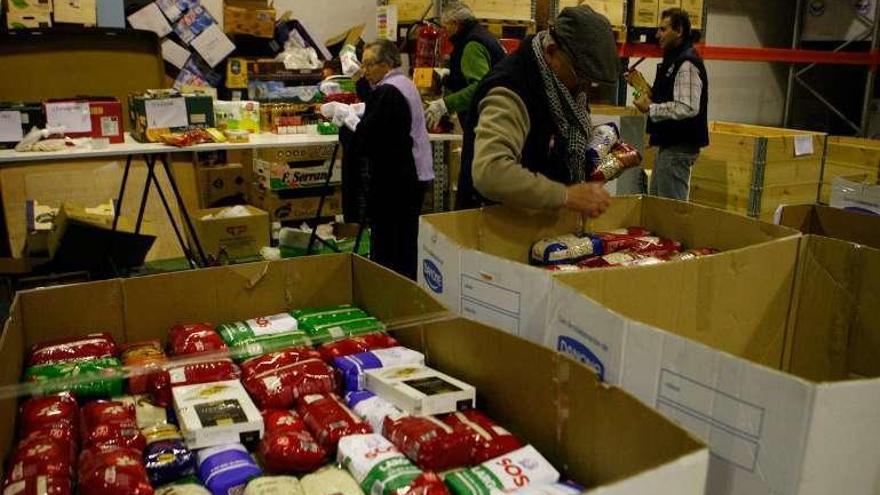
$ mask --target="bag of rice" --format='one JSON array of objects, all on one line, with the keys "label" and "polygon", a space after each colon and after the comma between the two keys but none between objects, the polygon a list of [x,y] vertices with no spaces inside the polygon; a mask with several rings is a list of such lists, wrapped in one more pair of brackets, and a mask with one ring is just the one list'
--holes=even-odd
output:
[{"label": "bag of rice", "polygon": [[311,359],[317,359],[322,356],[315,350],[309,347],[297,347],[269,353],[248,359],[241,363],[240,367],[243,380],[264,372],[275,370],[288,365]]},{"label": "bag of rice", "polygon": [[518,490],[533,485],[546,485],[556,483],[559,479],[559,473],[533,446],[527,445],[525,447],[483,463],[477,466],[452,472],[446,475],[444,480],[447,486],[454,495],[488,495],[493,492],[500,491],[508,492]]},{"label": "bag of rice", "polygon": [[144,452],[144,464],[151,483],[156,486],[166,484],[195,473],[195,457],[185,444],[177,428],[172,425],[158,425],[143,431],[147,441],[147,446]]},{"label": "bag of rice", "polygon": [[322,394],[318,395],[309,395],[299,399],[298,412],[308,428],[318,441],[321,446],[329,453],[335,453],[339,439],[347,435],[367,433],[373,433],[370,425],[364,422],[342,403],[340,399],[333,394]]},{"label": "bag of rice", "polygon": [[512,434],[494,422],[479,410],[469,410],[462,412],[456,412],[443,417],[442,421],[456,430],[467,436],[470,450],[470,464],[478,464],[513,451],[522,447],[522,443]]},{"label": "bag of rice", "polygon": [[386,417],[399,415],[403,412],[388,401],[366,390],[347,393],[345,397],[347,405],[356,414],[365,420],[369,423],[374,432],[379,432],[383,431],[384,423]]},{"label": "bag of rice", "polygon": [[335,372],[328,365],[319,359],[310,359],[254,375],[243,381],[244,387],[260,409],[274,408],[279,409],[291,409],[299,398],[311,394],[330,393],[336,390]]},{"label": "bag of rice", "polygon": [[290,476],[265,476],[251,480],[245,488],[243,495],[305,495],[302,486],[297,478]]},{"label": "bag of rice", "polygon": [[310,475],[304,476],[301,480],[301,484],[305,495],[364,495],[357,483],[346,471],[332,466],[327,466]]},{"label": "bag of rice", "polygon": [[299,310],[290,312],[300,323],[300,329],[304,331],[314,343],[320,344],[346,337],[385,331],[385,325],[361,309],[346,304],[338,306]]},{"label": "bag of rice", "polygon": [[337,358],[334,361],[334,366],[340,373],[342,377],[342,386],[345,391],[354,391],[363,390],[365,383],[364,371],[392,366],[413,365],[424,365],[424,357],[422,353],[399,346],[385,349],[379,349]]},{"label": "bag of rice", "polygon": [[308,345],[309,341],[305,333],[299,329],[297,319],[286,312],[273,315],[220,325],[218,331],[228,346],[233,349],[236,357],[240,359],[245,359],[288,347]]},{"label": "bag of rice", "polygon": [[231,444],[222,446],[207,448],[197,452],[199,477],[213,495],[237,495],[241,493],[248,482],[252,479],[260,476],[262,472],[244,446],[240,444]]},{"label": "bag of rice", "polygon": [[469,465],[470,457],[470,445],[468,435],[461,431],[456,431],[451,427],[430,416],[390,416],[385,419],[384,434],[392,443],[421,469],[435,471],[444,471],[450,469]]},{"label": "bag of rice", "polygon": [[343,437],[339,442],[337,460],[349,472],[365,493],[372,495],[392,495],[404,492],[421,473],[419,469],[385,438],[377,434],[363,434]]}]

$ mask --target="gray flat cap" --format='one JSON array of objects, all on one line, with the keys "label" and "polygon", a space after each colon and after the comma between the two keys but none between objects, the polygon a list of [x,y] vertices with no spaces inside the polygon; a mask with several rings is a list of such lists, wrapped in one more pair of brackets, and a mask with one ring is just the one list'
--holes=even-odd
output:
[{"label": "gray flat cap", "polygon": [[616,43],[609,20],[586,5],[580,5],[575,7],[567,7],[562,10],[556,19],[553,27],[557,40],[571,57],[574,64],[574,68],[578,75],[596,82],[613,83],[620,78],[619,61]]}]

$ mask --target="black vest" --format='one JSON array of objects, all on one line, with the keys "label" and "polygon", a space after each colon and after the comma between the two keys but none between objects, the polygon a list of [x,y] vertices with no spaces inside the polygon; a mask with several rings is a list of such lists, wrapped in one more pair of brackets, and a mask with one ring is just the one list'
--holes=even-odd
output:
[{"label": "black vest", "polygon": [[698,70],[702,84],[699,113],[694,117],[681,120],[667,120],[656,122],[648,121],[647,131],[650,135],[650,145],[663,147],[670,146],[692,146],[696,148],[706,147],[709,143],[709,138],[707,112],[708,96],[708,78],[704,63],[691,44],[686,44],[664,57],[663,62],[658,65],[655,81],[652,91],[652,100],[656,103],[664,103],[674,100],[674,91],[675,79],[682,64],[686,61],[692,62]]},{"label": "black vest", "polygon": [[459,32],[449,38],[453,45],[453,50],[450,57],[450,74],[446,81],[446,86],[450,91],[455,92],[465,88],[468,84],[461,68],[461,63],[466,45],[474,40],[484,46],[489,54],[492,68],[507,55],[500,43],[483,25],[475,21],[469,21],[464,24]]},{"label": "black vest", "polygon": [[492,88],[503,87],[514,91],[525,104],[530,119],[530,128],[521,153],[521,163],[531,171],[542,174],[552,180],[566,184],[572,183],[569,170],[562,156],[553,146],[557,129],[552,116],[544,89],[538,64],[532,50],[532,35],[523,40],[518,50],[498,63],[479,85],[472,100],[469,112],[470,117],[463,127],[463,145],[457,195],[456,208],[474,208],[490,203],[477,192],[473,184],[472,169],[474,155],[475,129],[479,121],[479,114],[477,110],[481,101]]}]

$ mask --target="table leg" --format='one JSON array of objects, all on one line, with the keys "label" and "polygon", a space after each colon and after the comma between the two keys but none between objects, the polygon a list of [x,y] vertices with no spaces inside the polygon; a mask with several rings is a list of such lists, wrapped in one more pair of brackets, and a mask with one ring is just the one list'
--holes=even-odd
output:
[{"label": "table leg", "polygon": [[178,205],[178,208],[189,231],[190,235],[199,257],[199,263],[203,266],[207,265],[207,260],[206,256],[188,213],[185,205],[167,159],[167,155],[160,155],[159,159],[168,178],[175,199]]},{"label": "table leg", "polygon": [[112,224],[112,231],[116,231],[124,197],[124,193],[126,188],[133,155],[128,155],[127,157],[122,180],[120,186],[120,188],[114,208],[114,216]]}]

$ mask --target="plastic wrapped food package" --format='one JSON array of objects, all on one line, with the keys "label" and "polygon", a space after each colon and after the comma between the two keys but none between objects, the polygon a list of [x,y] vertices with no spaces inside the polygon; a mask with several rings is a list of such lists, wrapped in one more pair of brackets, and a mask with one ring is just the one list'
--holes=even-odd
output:
[{"label": "plastic wrapped food package", "polygon": [[171,355],[178,356],[196,354],[205,352],[220,351],[226,351],[228,348],[220,335],[210,323],[194,323],[192,324],[181,324],[173,326],[169,332],[168,339],[168,349]]},{"label": "plastic wrapped food package", "polygon": [[523,445],[518,438],[500,426],[478,410],[468,410],[468,411],[452,413],[444,417],[442,421],[467,437],[469,446],[470,460],[469,464],[479,464],[494,458],[521,448]]},{"label": "plastic wrapped food package", "polygon": [[68,447],[46,435],[40,435],[27,438],[19,442],[13,450],[9,458],[4,486],[39,476],[56,477],[70,477],[72,473],[72,467]]},{"label": "plastic wrapped food package", "polygon": [[199,477],[213,495],[235,495],[240,494],[251,479],[261,476],[262,472],[244,446],[240,444],[230,444],[201,450],[197,453]]},{"label": "plastic wrapped food package", "polygon": [[53,426],[63,423],[67,423],[76,431],[79,424],[79,408],[75,399],[71,394],[64,392],[57,394],[30,398],[23,403],[20,408],[21,428],[22,434],[26,434],[45,426]]},{"label": "plastic wrapped food package", "polygon": [[361,309],[346,304],[337,306],[299,310],[290,313],[299,321],[300,328],[316,343],[320,344],[347,337],[384,331],[385,327],[381,322]]},{"label": "plastic wrapped food package", "polygon": [[383,432],[385,418],[389,416],[396,416],[402,414],[401,410],[388,401],[366,390],[347,393],[345,397],[348,407],[357,415],[369,423],[374,432]]},{"label": "plastic wrapped food package", "polygon": [[143,431],[148,443],[143,455],[144,464],[149,478],[152,484],[157,486],[166,484],[195,473],[195,456],[186,446],[177,428],[172,425],[158,425]]},{"label": "plastic wrapped food package", "polygon": [[250,481],[244,490],[243,495],[305,495],[302,486],[299,480],[291,476],[264,476]]},{"label": "plastic wrapped food package", "polygon": [[267,409],[261,412],[263,418],[265,431],[267,432],[273,432],[287,430],[302,430],[306,429],[305,424],[296,411],[292,410],[276,409]]},{"label": "plastic wrapped food package", "polygon": [[[111,357],[33,366],[26,369],[24,375],[26,380],[34,383],[47,382],[42,392],[49,393],[68,391],[80,398],[111,397],[122,395],[124,381],[120,373],[116,376],[106,376],[121,368],[121,362],[116,358]],[[51,383],[52,380],[83,376],[84,375],[95,375],[95,380],[83,381],[70,385]]]},{"label": "plastic wrapped food package", "polygon": [[164,371],[153,374],[149,387],[154,403],[163,407],[168,407],[172,401],[171,388],[175,386],[199,384],[237,379],[241,374],[238,366],[228,359],[193,363],[169,367]]},{"label": "plastic wrapped food package", "polygon": [[34,476],[11,483],[3,489],[3,495],[73,495],[72,483],[69,476]]},{"label": "plastic wrapped food package", "polygon": [[21,439],[28,440],[39,437],[48,437],[62,444],[69,454],[69,460],[71,464],[75,463],[78,450],[78,446],[79,440],[77,430],[74,426],[69,423],[61,421],[57,424],[51,425],[44,425],[30,431]]},{"label": "plastic wrapped food package", "polygon": [[[167,358],[163,350],[160,340],[150,340],[146,341],[123,345],[120,350],[122,363],[126,366],[151,368],[154,367],[158,370],[158,364],[165,362]],[[152,374],[140,369],[138,373],[128,378],[128,393],[134,395],[146,393],[149,385]]]},{"label": "plastic wrapped food package", "polygon": [[379,434],[348,435],[339,441],[337,461],[345,467],[359,485],[363,492],[372,495],[393,495],[407,493],[414,482],[423,472],[401,453],[386,439]]},{"label": "plastic wrapped food package", "polygon": [[372,433],[371,427],[359,418],[341,402],[339,398],[332,394],[317,394],[303,397],[299,401],[298,412],[303,419],[307,427],[317,440],[320,445],[329,453],[335,453],[337,444],[340,438],[349,435],[363,433]]},{"label": "plastic wrapped food package", "polygon": [[305,333],[299,329],[297,320],[288,313],[280,313],[273,315],[254,318],[249,320],[224,324],[219,326],[218,331],[229,347],[234,349],[237,358],[249,358],[269,352],[273,352],[286,347],[306,345],[310,342]]},{"label": "plastic wrapped food package", "polygon": [[364,388],[365,370],[375,369],[392,366],[415,365],[424,365],[424,357],[422,353],[399,346],[390,348],[373,350],[334,359],[334,366],[340,373],[342,377],[342,386],[345,391],[358,391]]},{"label": "plastic wrapped food package", "polygon": [[252,376],[243,382],[244,387],[260,409],[272,408],[281,409],[288,409],[293,407],[297,399],[307,395],[333,392],[336,388],[335,374],[332,368],[319,359],[310,359]]},{"label": "plastic wrapped food package", "polygon": [[274,352],[251,358],[246,360],[240,364],[241,372],[243,380],[264,372],[273,370],[302,361],[321,358],[321,356],[316,350],[306,347],[297,347]]},{"label": "plastic wrapped food package", "polygon": [[364,495],[357,482],[345,471],[336,467],[328,466],[302,478],[301,483],[305,495]]},{"label": "plastic wrapped food package", "polygon": [[500,491],[509,492],[525,488],[531,485],[546,485],[556,483],[559,479],[559,473],[534,447],[528,445],[517,450],[485,462],[477,466],[467,469],[457,470],[446,475],[444,481],[453,495],[483,495],[487,493]]},{"label": "plastic wrapped food package", "polygon": [[642,161],[641,153],[633,146],[627,143],[621,142],[614,144],[609,153],[599,158],[589,178],[590,181],[607,182],[616,179],[626,169],[639,166]]},{"label": "plastic wrapped food package", "polygon": [[81,455],[78,468],[79,490],[82,495],[115,495],[123,493],[130,495],[151,495],[155,492],[149,482],[141,457],[141,452],[135,449],[115,446],[86,450]]},{"label": "plastic wrapped food package", "polygon": [[331,363],[337,358],[368,351],[378,349],[388,348],[398,346],[398,342],[392,337],[384,333],[373,333],[326,343],[319,346],[318,350],[321,356],[326,362]]},{"label": "plastic wrapped food package", "polygon": [[138,428],[143,430],[158,425],[173,423],[173,418],[169,416],[171,409],[155,405],[150,397],[146,395],[138,395],[136,396],[127,396],[116,398],[120,402],[133,406],[135,410]]},{"label": "plastic wrapped food package", "polygon": [[411,416],[405,415],[385,418],[384,434],[396,447],[416,464],[420,469],[435,471],[444,471],[450,469],[469,465],[470,459],[470,447],[469,436],[461,431],[457,431],[433,417],[429,416]]},{"label": "plastic wrapped food package", "polygon": [[95,333],[84,336],[59,339],[37,344],[30,349],[26,361],[27,366],[34,366],[60,363],[87,359],[116,357],[118,350],[112,335],[108,333]]},{"label": "plastic wrapped food package", "polygon": [[131,405],[118,401],[94,401],[83,406],[81,413],[81,427],[82,443],[84,449],[109,445],[128,447],[141,451],[146,447],[146,440],[137,425],[135,408]]},{"label": "plastic wrapped food package", "polygon": [[156,489],[155,495],[211,495],[211,493],[204,487],[196,483],[186,483],[182,484],[169,485]]},{"label": "plastic wrapped food package", "polygon": [[322,466],[325,462],[327,455],[325,449],[318,444],[310,433],[304,429],[285,428],[267,432],[260,442],[258,448],[258,453],[263,465],[268,472],[277,473],[295,472],[302,473],[310,472]]},{"label": "plastic wrapped food package", "polygon": [[602,254],[602,245],[600,239],[587,235],[564,234],[558,236],[542,239],[534,243],[531,249],[530,262],[536,265],[572,264],[587,257]]}]

